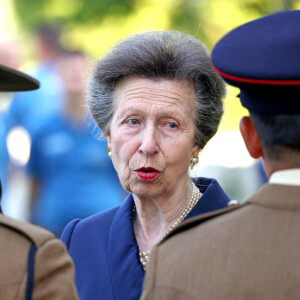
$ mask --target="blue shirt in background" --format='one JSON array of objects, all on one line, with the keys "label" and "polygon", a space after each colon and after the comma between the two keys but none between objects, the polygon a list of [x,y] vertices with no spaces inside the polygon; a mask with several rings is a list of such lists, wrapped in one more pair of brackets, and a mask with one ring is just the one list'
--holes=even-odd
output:
[{"label": "blue shirt in background", "polygon": [[111,161],[108,157],[104,141],[98,140],[92,134],[92,128],[82,124],[76,128],[60,115],[52,115],[44,124],[35,135],[32,144],[31,154],[27,169],[29,173],[39,181],[39,188],[32,214],[32,221],[37,224],[50,230],[59,236],[67,223],[74,218],[84,218],[91,215],[108,209],[120,204],[125,195]]},{"label": "blue shirt in background", "polygon": [[40,88],[36,90],[16,93],[7,113],[6,120],[6,127],[7,131],[11,130],[13,127],[20,126],[24,128],[29,132],[30,136],[33,136],[38,129],[45,118],[54,113],[56,113],[60,110],[62,106],[63,92],[61,80],[51,62],[40,65],[28,72],[32,76],[40,81]]}]

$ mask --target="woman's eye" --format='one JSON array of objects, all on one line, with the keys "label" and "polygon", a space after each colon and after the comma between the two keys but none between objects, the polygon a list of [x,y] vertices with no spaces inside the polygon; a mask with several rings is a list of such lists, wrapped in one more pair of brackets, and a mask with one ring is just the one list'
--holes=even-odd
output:
[{"label": "woman's eye", "polygon": [[168,122],[170,123],[167,123],[168,127],[172,129],[175,128],[177,128],[178,127],[176,123],[172,122]]},{"label": "woman's eye", "polygon": [[127,120],[127,123],[130,125],[138,125],[139,123],[140,122],[136,119],[131,119]]}]

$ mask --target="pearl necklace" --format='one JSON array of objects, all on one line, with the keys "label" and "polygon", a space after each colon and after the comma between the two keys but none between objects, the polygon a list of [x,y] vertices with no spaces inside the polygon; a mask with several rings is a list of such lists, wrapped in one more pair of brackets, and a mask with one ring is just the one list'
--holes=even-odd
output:
[{"label": "pearl necklace", "polygon": [[[192,181],[193,188],[192,195],[186,207],[183,211],[181,215],[179,217],[175,222],[163,236],[160,241],[161,241],[183,221],[188,214],[195,206],[199,200],[201,195],[200,191],[199,190],[193,182]],[[150,255],[152,248],[148,250],[143,252],[139,252],[140,260],[144,270],[145,270],[150,259]]]}]

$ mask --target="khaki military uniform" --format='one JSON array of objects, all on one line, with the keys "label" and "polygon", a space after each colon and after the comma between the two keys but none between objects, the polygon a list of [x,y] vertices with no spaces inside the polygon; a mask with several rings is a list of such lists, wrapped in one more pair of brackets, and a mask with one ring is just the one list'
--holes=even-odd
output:
[{"label": "khaki military uniform", "polygon": [[144,284],[144,290],[141,300],[195,299],[214,300],[241,299],[246,300],[265,299],[300,299],[300,186],[266,184],[247,201],[243,204],[217,212],[194,218],[179,227],[169,238],[153,249]]},{"label": "khaki military uniform", "polygon": [[22,300],[26,299],[43,300],[51,299],[60,300],[74,300],[78,299],[74,283],[74,273],[73,264],[63,244],[58,240],[49,232],[39,227],[26,223],[17,221],[0,214],[0,300]]}]

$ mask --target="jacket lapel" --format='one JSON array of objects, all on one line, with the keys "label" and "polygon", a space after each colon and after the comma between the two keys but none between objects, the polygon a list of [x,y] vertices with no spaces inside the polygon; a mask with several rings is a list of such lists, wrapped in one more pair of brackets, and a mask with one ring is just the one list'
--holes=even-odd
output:
[{"label": "jacket lapel", "polygon": [[124,203],[120,207],[114,217],[111,227],[108,243],[108,248],[109,266],[115,298],[119,300],[128,299],[139,299],[144,278],[144,271],[139,260],[139,249],[135,238],[133,226],[133,211],[134,203],[132,195],[130,194]]},{"label": "jacket lapel", "polygon": [[[132,195],[131,193],[124,203],[120,207],[114,217],[109,235],[108,246],[109,268],[116,300],[124,300],[125,295],[127,299],[139,299],[143,283],[145,273],[139,260],[139,250],[134,233],[133,224],[133,211],[134,203]],[[187,219],[197,215],[226,207],[230,200],[215,180],[200,178],[194,181],[203,194],[201,198],[195,207],[186,218]]]},{"label": "jacket lapel", "polygon": [[213,211],[221,209],[226,208],[228,203],[230,200],[216,180],[202,177],[197,178],[193,178],[194,183],[196,184],[202,194],[201,198],[191,212],[187,216],[185,220],[193,217]]}]

